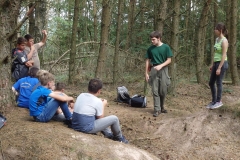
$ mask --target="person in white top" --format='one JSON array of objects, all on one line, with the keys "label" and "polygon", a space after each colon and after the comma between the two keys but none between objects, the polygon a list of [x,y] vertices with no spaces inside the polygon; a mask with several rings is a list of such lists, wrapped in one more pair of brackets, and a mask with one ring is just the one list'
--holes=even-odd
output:
[{"label": "person in white top", "polygon": [[[75,130],[86,133],[90,133],[94,134],[98,132],[101,132],[108,138],[125,143],[129,143],[128,142],[122,134],[118,117],[114,115],[112,115],[104,117],[104,109],[107,105],[107,100],[98,98],[100,94],[102,87],[102,82],[98,79],[91,79],[88,86],[88,93],[81,93],[78,97],[74,105],[74,110],[72,118],[72,128]],[[111,130],[109,128],[110,126]]]}]

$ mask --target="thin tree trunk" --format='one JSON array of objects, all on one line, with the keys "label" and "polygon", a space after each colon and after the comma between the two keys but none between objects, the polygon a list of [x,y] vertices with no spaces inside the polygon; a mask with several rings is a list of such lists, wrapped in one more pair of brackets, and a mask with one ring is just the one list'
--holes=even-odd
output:
[{"label": "thin tree trunk", "polygon": [[125,49],[127,50],[132,46],[129,44],[135,44],[133,43],[132,42],[133,31],[134,23],[134,17],[135,5],[136,1],[135,3],[136,0],[130,0],[128,14],[128,32],[126,40],[126,44]]},{"label": "thin tree trunk", "polygon": [[238,4],[237,0],[231,0],[230,19],[229,38],[229,50],[228,55],[230,67],[232,81],[233,85],[239,85],[240,83],[238,73],[237,65],[236,61],[237,45],[237,28],[238,10]]},{"label": "thin tree trunk", "polygon": [[[35,36],[35,42],[40,42],[42,39],[42,30],[47,30],[47,21],[48,17],[47,16],[47,0],[40,0],[36,2],[37,4],[35,12],[35,25],[34,29],[35,33],[34,38]],[[39,50],[38,50],[40,62],[42,64],[44,64],[44,53],[42,49],[41,49]]]},{"label": "thin tree trunk", "polygon": [[96,1],[93,1],[93,14],[94,20],[93,24],[94,28],[94,39],[93,39],[96,43],[97,39],[97,14]]},{"label": "thin tree trunk", "polygon": [[[32,13],[29,17],[29,21],[28,25],[29,23],[29,28],[27,32],[28,33],[31,35],[34,35],[35,33],[35,19],[33,14]],[[33,4],[34,3],[30,3],[29,6],[29,8],[31,8]]]},{"label": "thin tree trunk", "polygon": [[210,54],[211,58],[210,56],[210,61],[208,61],[209,63],[207,64],[211,64],[213,63],[214,53],[214,48],[215,38],[215,34],[213,34],[214,32],[213,33],[213,28],[216,26],[217,22],[217,17],[218,13],[217,15],[218,7],[217,3],[214,3],[214,8],[213,6],[214,11],[213,14],[214,12],[213,17],[213,22],[214,22],[211,26],[210,33],[212,33],[211,35],[211,39],[210,43],[211,41],[211,47]]},{"label": "thin tree trunk", "polygon": [[98,78],[103,78],[105,67],[106,54],[106,46],[108,42],[109,31],[110,23],[110,17],[111,17],[110,13],[111,9],[110,8],[111,4],[111,0],[103,0],[102,4],[103,10],[102,10],[101,27],[101,35],[100,46],[98,59],[97,63],[97,67],[95,73],[95,77]]},{"label": "thin tree trunk", "polygon": [[196,44],[196,69],[197,81],[198,83],[202,83],[204,82],[203,75],[203,64],[204,60],[205,44],[206,31],[208,20],[208,14],[210,6],[211,0],[207,0],[209,1],[205,2],[204,6],[202,10],[201,16],[197,26],[197,35],[195,40]]},{"label": "thin tree trunk", "polygon": [[72,30],[72,34],[71,49],[70,53],[69,68],[69,77],[68,82],[71,84],[73,84],[76,74],[75,73],[75,67],[76,63],[75,65],[76,50],[76,46],[77,30],[78,22],[80,6],[80,0],[75,0],[74,11],[73,23]]},{"label": "thin tree trunk", "polygon": [[116,85],[117,81],[118,70],[119,66],[118,65],[119,49],[120,35],[121,29],[122,17],[121,19],[122,15],[122,8],[123,2],[122,0],[118,0],[118,9],[117,22],[116,35],[115,50],[113,65],[114,69],[113,67],[113,82],[114,86]]},{"label": "thin tree trunk", "polygon": [[182,3],[178,0],[175,0],[174,3],[174,14],[172,24],[172,30],[171,41],[171,45],[173,53],[173,56],[171,60],[170,68],[169,73],[170,71],[171,82],[170,91],[173,95],[174,93],[176,81],[175,75],[176,75],[175,71],[176,71],[177,64],[175,62],[175,57],[177,56],[179,49],[178,50],[179,46],[179,23],[180,15],[180,3]]}]

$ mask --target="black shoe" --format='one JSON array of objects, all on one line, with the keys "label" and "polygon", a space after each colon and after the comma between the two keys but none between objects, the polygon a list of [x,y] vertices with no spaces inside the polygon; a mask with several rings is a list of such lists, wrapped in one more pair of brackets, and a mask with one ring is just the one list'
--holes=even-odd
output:
[{"label": "black shoe", "polygon": [[161,113],[167,113],[167,110],[163,109],[162,108]]},{"label": "black shoe", "polygon": [[123,143],[128,144],[128,140],[124,137],[126,136],[121,135],[123,136],[120,138],[114,137],[113,140],[118,141]]},{"label": "black shoe", "polygon": [[159,117],[157,116],[162,112],[156,111],[155,110],[153,116],[155,117]]},{"label": "black shoe", "polygon": [[72,119],[68,120],[64,120],[64,124],[68,126],[68,128],[72,128]]}]

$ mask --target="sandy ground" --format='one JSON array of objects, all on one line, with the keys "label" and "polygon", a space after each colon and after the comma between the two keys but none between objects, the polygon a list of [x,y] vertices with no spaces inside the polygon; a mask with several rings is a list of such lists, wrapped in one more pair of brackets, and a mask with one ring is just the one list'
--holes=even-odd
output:
[{"label": "sandy ground", "polygon": [[[28,116],[28,110],[16,107],[12,107],[6,115],[8,120],[7,125],[0,129],[0,160],[13,159],[181,159],[239,159],[240,155],[239,149],[240,147],[240,108],[239,106],[240,102],[239,98],[240,88],[232,86],[224,86],[223,99],[224,106],[218,109],[213,110],[209,110],[204,107],[210,102],[210,90],[205,86],[194,84],[180,84],[177,87],[175,96],[168,96],[166,102],[167,114],[161,114],[157,117],[153,117],[152,99],[150,94],[147,96],[148,104],[147,108],[132,108],[125,104],[115,102],[116,95],[116,91],[104,91],[102,97],[108,99],[109,104],[105,111],[105,115],[118,115],[123,133],[130,143],[128,145],[106,139],[101,134],[95,135],[84,134],[68,128],[61,122],[51,121],[48,123],[41,123],[33,122],[32,118]],[[79,93],[73,87],[68,90],[70,94],[76,97]]]}]

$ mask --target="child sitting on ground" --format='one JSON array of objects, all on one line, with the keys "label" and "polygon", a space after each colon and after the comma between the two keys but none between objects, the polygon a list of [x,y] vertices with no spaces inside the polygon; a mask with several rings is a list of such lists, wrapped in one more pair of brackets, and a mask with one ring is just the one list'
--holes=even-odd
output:
[{"label": "child sitting on ground", "polygon": [[[59,93],[61,95],[66,95],[64,92],[66,85],[63,83],[59,82],[57,83],[56,83],[54,92]],[[70,112],[73,113],[74,105],[73,101],[69,101],[68,103],[68,107]],[[59,107],[57,112],[60,113],[62,113],[62,111],[60,107]]]},{"label": "child sitting on ground", "polygon": [[[59,95],[59,94],[52,91],[51,92],[51,88],[55,85],[55,79],[54,77],[51,73],[48,72],[44,73],[39,76],[39,80],[41,83],[41,85],[37,87],[37,89],[32,93],[30,97],[29,106],[30,116],[32,116],[36,122],[47,122],[51,120],[56,112],[59,106],[60,106],[64,114],[65,120],[71,122],[72,117],[72,113],[69,111],[67,102],[75,100],[72,98],[74,97],[70,97],[65,94],[63,95]],[[48,97],[49,97],[53,98],[49,101],[48,102]]]},{"label": "child sitting on ground", "polygon": [[[64,92],[66,85],[64,83],[58,82],[57,84],[56,82],[55,89],[53,89],[55,93],[58,93],[60,95],[66,95]],[[58,110],[57,110],[55,115],[53,119],[55,120],[56,119],[59,121],[64,120],[64,116],[62,111],[60,107],[58,107]],[[71,113],[73,113],[74,106],[74,102],[72,101],[68,101],[68,108]]]},{"label": "child sitting on ground", "polygon": [[17,95],[16,99],[17,103],[17,106],[23,108],[29,108],[29,98],[32,92],[34,86],[39,83],[39,81],[36,77],[36,75],[39,70],[38,68],[34,67],[32,67],[29,71],[29,76],[19,79],[12,87],[13,92]]}]

